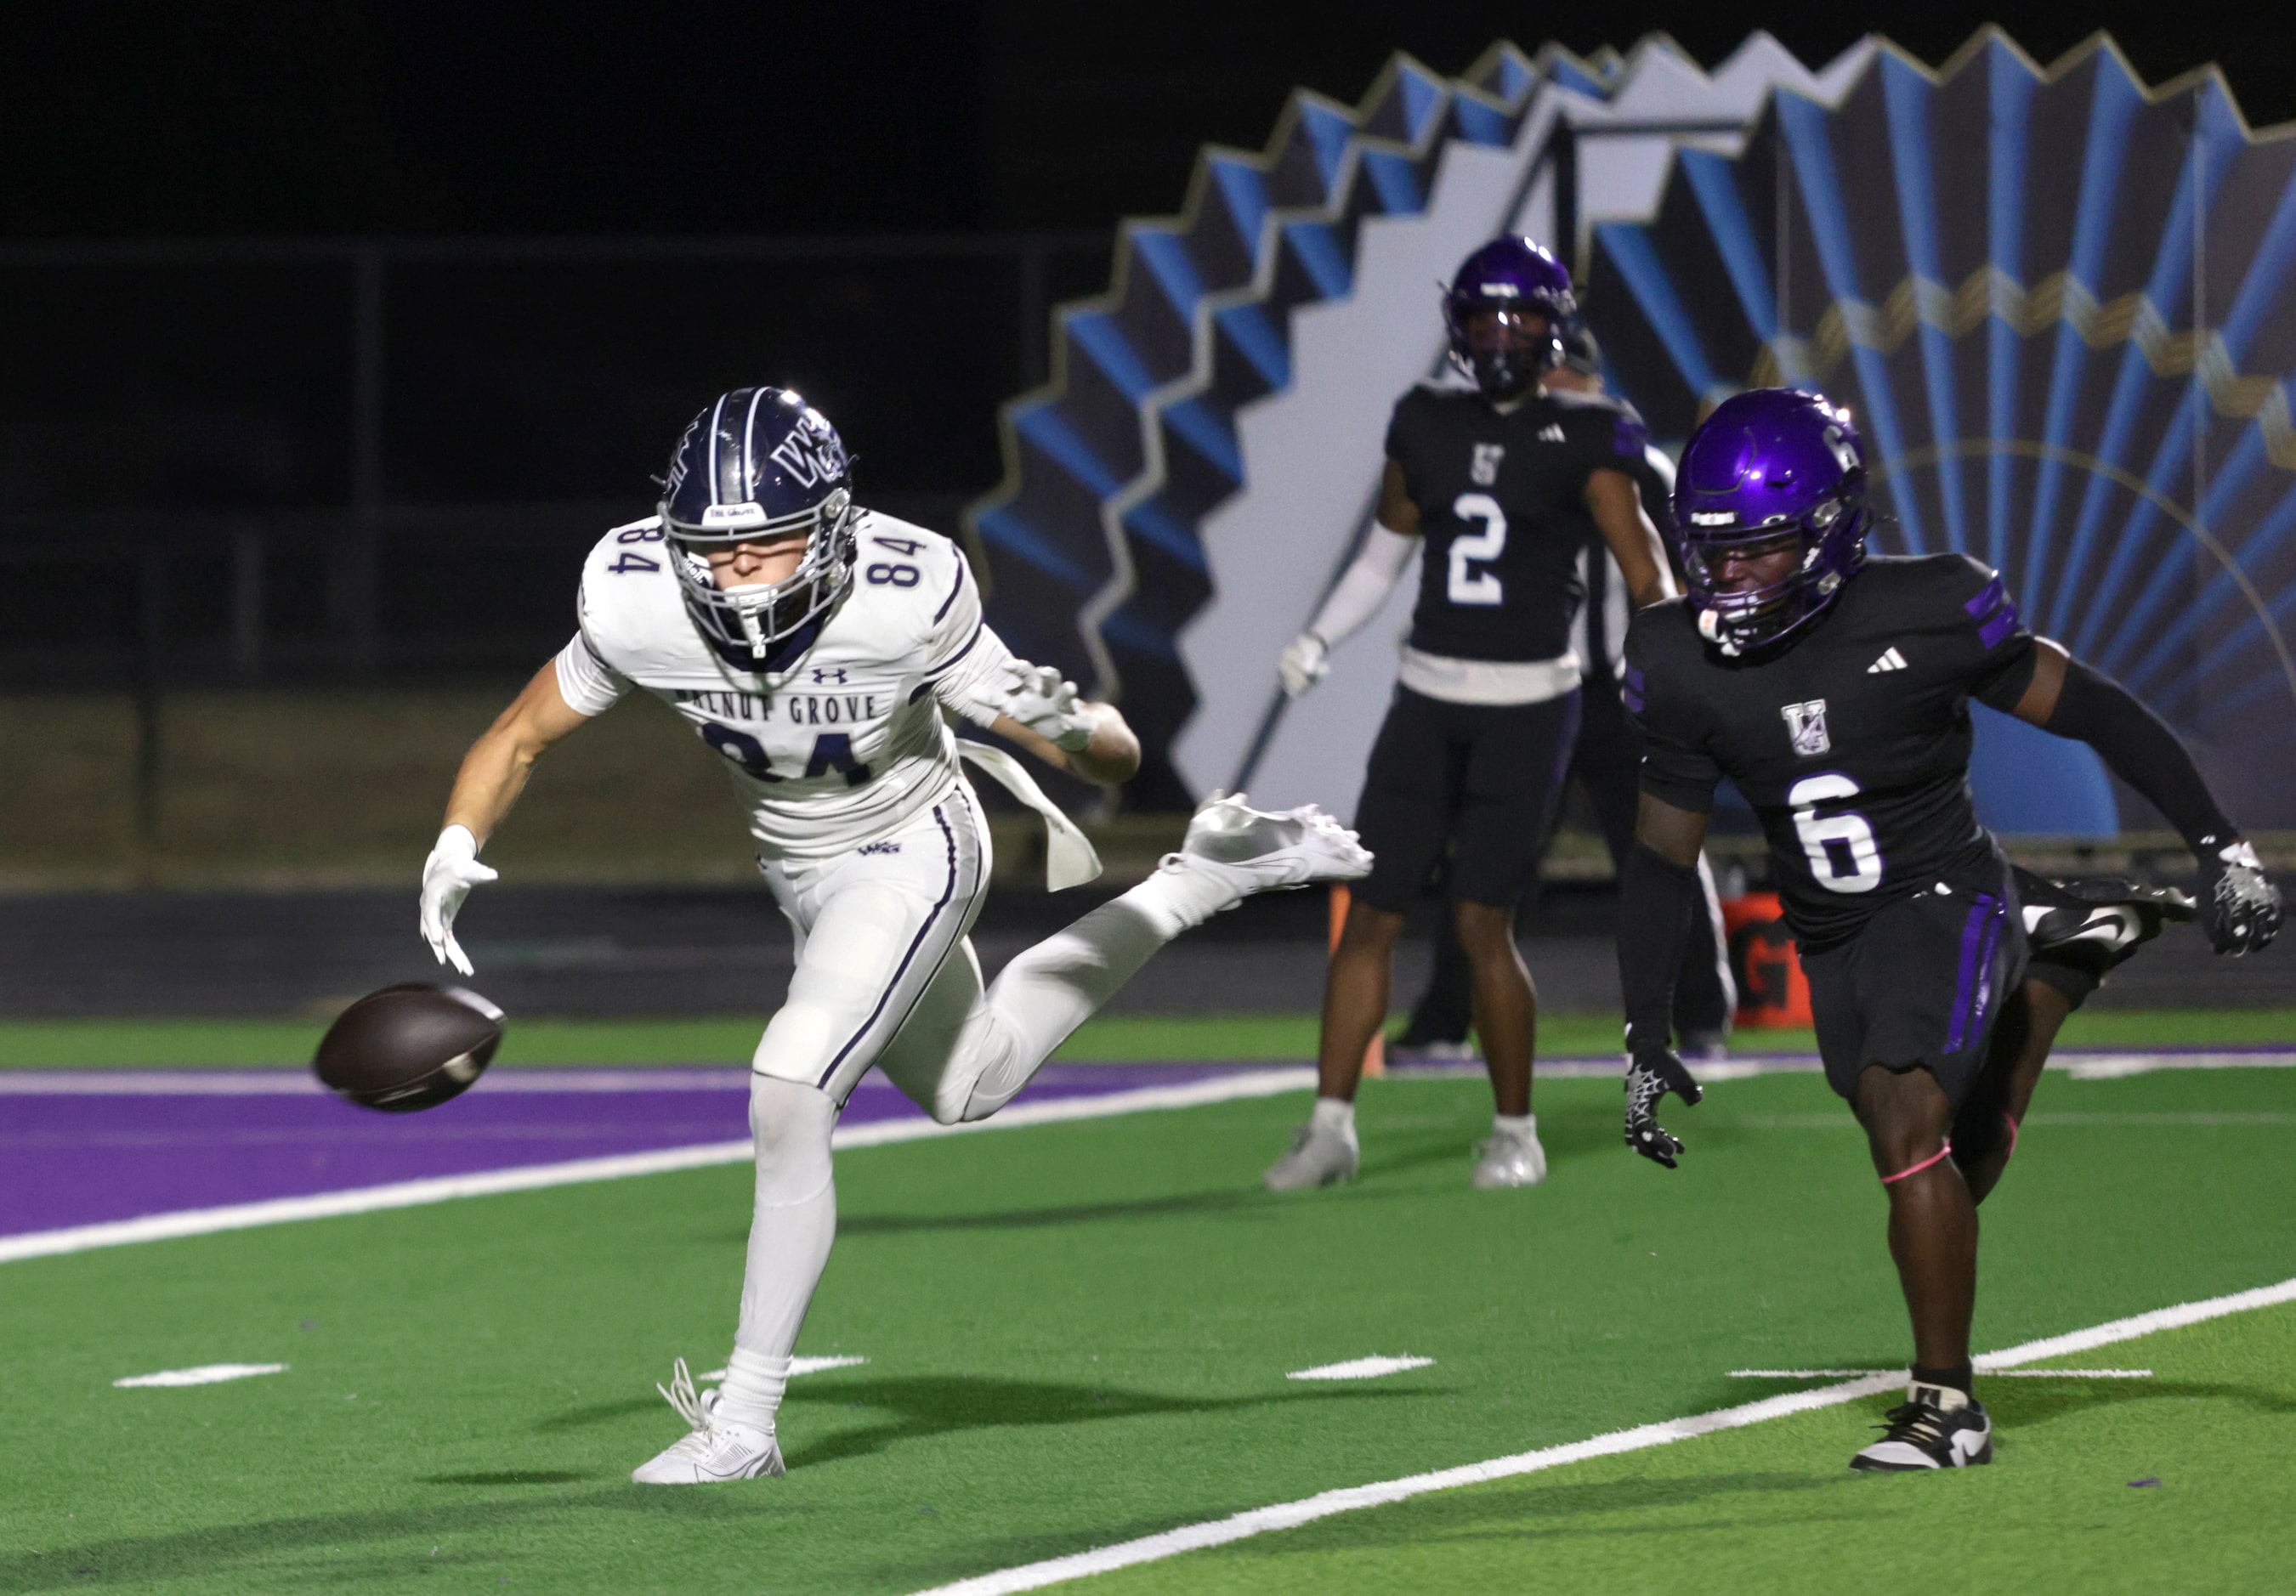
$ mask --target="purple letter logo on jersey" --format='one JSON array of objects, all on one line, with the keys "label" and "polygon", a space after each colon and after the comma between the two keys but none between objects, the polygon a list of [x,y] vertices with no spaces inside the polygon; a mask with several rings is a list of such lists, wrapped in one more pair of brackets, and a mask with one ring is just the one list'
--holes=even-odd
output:
[{"label": "purple letter logo on jersey", "polygon": [[1787,725],[1792,747],[1798,755],[1807,757],[1824,755],[1832,749],[1825,719],[1826,701],[1820,699],[1805,702],[1788,704],[1781,707],[1781,714]]}]

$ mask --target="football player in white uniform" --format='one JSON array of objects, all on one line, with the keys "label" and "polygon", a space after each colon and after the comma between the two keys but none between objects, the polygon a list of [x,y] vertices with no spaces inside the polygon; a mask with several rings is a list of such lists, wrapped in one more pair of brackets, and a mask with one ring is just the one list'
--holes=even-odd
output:
[{"label": "football player in white uniform", "polygon": [[734,1348],[722,1386],[697,1395],[680,1359],[668,1395],[691,1432],[633,1473],[639,1483],[701,1483],[783,1473],[775,1421],[801,1322],[835,1231],[830,1135],[847,1095],[873,1064],[941,1124],[985,1118],[1018,1093],[1053,1050],[1168,940],[1257,891],[1362,877],[1371,862],[1352,834],[1312,807],[1271,815],[1218,795],[1196,812],[1182,846],[1148,880],[1014,959],[986,989],[968,934],[989,880],[990,842],[958,753],[994,773],[1054,824],[1053,885],[1073,884],[1098,872],[1089,846],[1006,755],[951,736],[947,714],[995,731],[1056,766],[1103,783],[1128,779],[1140,760],[1134,735],[1112,706],[1085,701],[1058,673],[1017,660],[982,620],[978,589],[956,545],[933,532],[854,506],[843,445],[828,422],[791,391],[762,387],[728,392],[694,420],[676,447],[658,515],[609,532],[588,557],[581,584],[578,633],[474,745],[461,766],[422,886],[422,930],[440,960],[471,973],[452,922],[468,890],[496,875],[476,857],[545,749],[637,685],[666,700],[726,762],[771,891],[796,931],[795,973],[754,1054],[750,1115],[758,1162],[755,1207]]}]

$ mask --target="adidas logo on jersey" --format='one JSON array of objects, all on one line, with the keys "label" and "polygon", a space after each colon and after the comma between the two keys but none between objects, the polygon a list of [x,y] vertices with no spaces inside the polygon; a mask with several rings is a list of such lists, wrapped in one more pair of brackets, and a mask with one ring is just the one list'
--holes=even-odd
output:
[{"label": "adidas logo on jersey", "polygon": [[1538,441],[1551,443],[1564,443],[1566,438],[1563,428],[1558,423],[1550,423],[1540,430],[1537,436]]},{"label": "adidas logo on jersey", "polygon": [[1885,673],[1907,668],[1907,661],[1895,647],[1891,646],[1867,668],[1867,674]]}]

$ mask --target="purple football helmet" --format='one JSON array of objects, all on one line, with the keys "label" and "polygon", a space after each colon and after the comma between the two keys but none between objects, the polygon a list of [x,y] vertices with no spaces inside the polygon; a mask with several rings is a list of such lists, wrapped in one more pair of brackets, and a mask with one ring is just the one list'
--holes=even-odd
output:
[{"label": "purple football helmet", "polygon": [[[1507,398],[1521,392],[1563,359],[1562,331],[1576,315],[1576,302],[1569,273],[1547,250],[1526,236],[1503,235],[1477,249],[1461,265],[1442,301],[1452,362],[1489,398]],[[1495,318],[1480,339],[1471,333],[1471,321],[1482,315]],[[1530,327],[1529,317],[1538,317],[1541,327]]]},{"label": "purple football helmet", "polygon": [[[1741,393],[1723,402],[1694,431],[1680,459],[1672,503],[1682,544],[1688,596],[1701,634],[1726,655],[1739,655],[1781,642],[1811,625],[1862,566],[1871,519],[1864,500],[1866,480],[1861,442],[1847,411],[1813,392],[1770,388]],[[1725,559],[1731,552],[1784,543],[1793,538],[1800,555],[1785,577],[1750,592],[1725,593],[1718,587]]]}]

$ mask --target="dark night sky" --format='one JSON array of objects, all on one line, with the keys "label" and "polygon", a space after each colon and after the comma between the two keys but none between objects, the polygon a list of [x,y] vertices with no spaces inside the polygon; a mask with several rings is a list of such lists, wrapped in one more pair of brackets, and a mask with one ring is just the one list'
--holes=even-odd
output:
[{"label": "dark night sky", "polygon": [[820,6],[446,4],[446,0],[304,0],[291,7],[236,0],[115,0],[115,4],[12,7],[0,41],[0,237],[519,233],[738,234],[1103,226],[1119,215],[1171,209],[1201,142],[1262,143],[1294,83],[1353,102],[1396,46],[1454,72],[1501,36],[1532,49],[1550,37],[1582,49],[1662,29],[1710,64],[1759,24],[1814,61],[1877,29],[1935,61],[1992,18],[2045,61],[2103,25],[2152,80],[2217,59],[2255,124],[2296,118],[2296,32],[2259,8],[2111,4],[2079,12],[1934,4],[1693,7],[1620,0],[1565,12],[1483,0],[1382,7],[1180,1],[1128,7],[999,0]]}]

